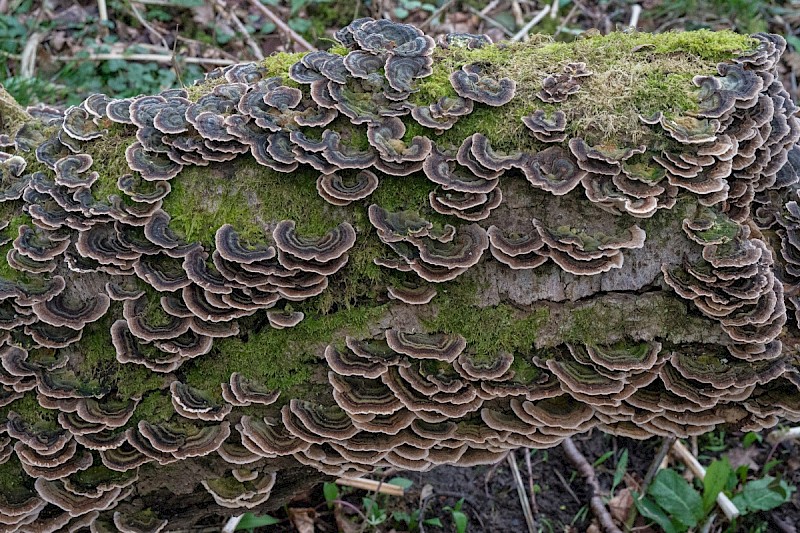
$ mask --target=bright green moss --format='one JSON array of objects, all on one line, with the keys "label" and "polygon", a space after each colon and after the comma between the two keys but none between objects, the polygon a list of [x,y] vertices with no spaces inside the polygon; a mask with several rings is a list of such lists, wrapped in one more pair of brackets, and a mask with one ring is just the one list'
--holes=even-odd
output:
[{"label": "bright green moss", "polygon": [[528,353],[533,347],[539,330],[546,322],[550,312],[545,308],[536,309],[530,312],[521,312],[505,304],[487,307],[477,307],[475,300],[476,289],[472,284],[463,281],[456,285],[438,289],[438,294],[432,303],[435,310],[431,316],[423,316],[422,320],[428,331],[459,334],[466,338],[468,348],[478,356],[493,355],[500,351]]},{"label": "bright green moss", "polygon": [[364,305],[356,308],[344,309],[321,315],[308,314],[296,327],[280,330],[274,329],[265,324],[245,329],[249,333],[243,336],[217,340],[210,355],[183,365],[186,370],[186,383],[206,391],[220,390],[220,383],[227,382],[232,372],[239,372],[271,389],[286,390],[307,385],[319,353],[325,345],[345,335],[365,335],[368,326],[383,313],[384,307]]},{"label": "bright green moss", "polygon": [[308,235],[322,235],[343,221],[348,219],[348,210],[329,205],[316,191],[316,182],[319,172],[302,166],[295,172],[284,174],[259,165],[249,157],[241,157],[233,165],[209,167],[187,167],[172,182],[172,192],[164,199],[163,209],[173,217],[169,226],[190,242],[197,241],[207,244],[213,243],[216,230],[225,223],[232,224],[244,239],[257,243],[267,242],[263,230],[269,223],[283,219],[296,220],[298,232]]},{"label": "bright green moss", "polygon": [[24,471],[19,460],[14,453],[5,463],[0,464],[0,501],[12,504],[20,504],[32,497],[38,496],[33,486],[34,479],[28,476]]},{"label": "bright green moss", "polygon": [[78,365],[77,374],[84,380],[96,380],[103,389],[109,390],[116,389],[121,398],[141,397],[147,392],[161,386],[164,380],[160,375],[151,371],[142,365],[129,363],[121,365],[116,359],[116,351],[112,343],[110,334],[111,316],[108,314],[99,321],[88,325],[84,329],[82,339],[75,345],[78,352],[82,357]]},{"label": "bright green moss", "polygon": [[[13,248],[12,241],[18,237],[19,233],[19,227],[23,225],[32,226],[33,222],[31,217],[25,213],[21,213],[18,208],[12,205],[9,214],[10,220],[8,226],[1,232],[4,237],[11,240],[0,248],[0,278],[10,281],[28,282],[29,278],[26,273],[12,268],[5,259],[8,252]],[[8,220],[8,218],[3,218],[3,220]],[[12,216],[11,213],[17,213]]]},{"label": "bright green moss", "polygon": [[117,186],[118,179],[123,175],[133,173],[128,165],[125,155],[126,149],[137,140],[135,136],[130,134],[123,125],[112,123],[107,134],[93,141],[83,144],[83,150],[92,157],[95,162],[90,170],[98,172],[99,176],[97,181],[91,187],[92,194],[96,201],[105,203],[110,195],[117,195],[124,199],[128,197]]},{"label": "bright green moss", "polygon": [[131,418],[126,425],[128,427],[135,427],[142,419],[154,424],[169,420],[175,413],[168,391],[154,391],[144,397],[137,406]]},{"label": "bright green moss", "polygon": [[61,426],[57,423],[57,411],[43,408],[38,402],[35,394],[27,393],[26,395],[10,404],[9,409],[17,414],[36,431],[47,432],[52,432],[61,430]]}]

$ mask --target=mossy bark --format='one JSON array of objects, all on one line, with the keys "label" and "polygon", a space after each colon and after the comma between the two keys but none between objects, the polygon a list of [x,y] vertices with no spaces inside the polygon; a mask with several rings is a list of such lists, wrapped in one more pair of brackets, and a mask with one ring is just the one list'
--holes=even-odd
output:
[{"label": "mossy bark", "polygon": [[[373,202],[392,210],[422,211],[438,225],[454,219],[429,212],[428,195],[435,187],[421,172],[407,177],[384,176],[371,199],[345,207],[329,206],[314,190],[318,172],[305,168],[287,176],[259,166],[248,154],[231,162],[184,169],[171,183],[172,190],[163,207],[172,216],[171,227],[187,240],[209,245],[217,228],[229,222],[251,243],[265,242],[276,221],[294,219],[301,234],[320,234],[347,220],[359,235],[346,266],[334,276],[324,294],[286,308],[305,312],[305,319],[293,329],[270,330],[262,312],[240,321],[239,335],[216,341],[211,353],[188,362],[173,374],[159,376],[137,365],[120,365],[110,347],[109,324],[121,316],[121,305],[113,305],[106,319],[87,326],[80,342],[70,348],[69,366],[79,381],[142,400],[128,425],[132,427],[140,420],[159,422],[175,416],[166,387],[175,378],[219,398],[220,386],[236,371],[283,393],[278,405],[242,408],[228,418],[233,427],[241,414],[279,419],[279,407],[293,398],[328,402],[330,389],[323,352],[327,344],[341,344],[347,334],[362,338],[378,336],[388,328],[462,335],[478,356],[490,357],[500,351],[512,352],[519,376],[532,371],[531,358],[567,342],[604,345],[624,341],[661,341],[667,350],[687,344],[721,345],[729,340],[716,322],[707,319],[662,283],[661,267],[699,259],[701,250],[681,232],[681,222],[698,208],[691,195],[682,196],[675,207],[644,220],[599,210],[580,190],[560,197],[533,188],[520,174],[502,177],[504,201],[485,223],[500,221],[507,231],[529,232],[534,217],[548,227],[571,226],[611,233],[639,224],[648,234],[643,248],[626,251],[623,267],[595,276],[575,276],[550,263],[532,270],[513,270],[488,258],[453,281],[436,285],[438,294],[430,305],[410,306],[387,298],[386,287],[407,281],[408,275],[378,268],[372,260],[388,251],[367,218],[367,206]],[[709,74],[715,62],[747,48],[748,38],[723,34],[701,49],[689,38],[668,37],[658,40],[647,56],[636,59],[634,86],[614,102],[589,93],[566,105],[572,132],[581,127],[598,142],[612,142],[624,146],[641,142],[644,129],[630,111],[681,113],[694,102],[695,91],[686,73]],[[552,44],[543,51],[517,46],[479,51],[457,51],[437,61],[434,75],[423,83],[416,100],[429,100],[451,94],[446,71],[468,61],[495,61],[499,74],[516,76],[526,98],[506,110],[483,109],[435,141],[459,140],[477,130],[486,134],[500,147],[530,147],[531,139],[520,134],[519,116],[531,112],[534,81],[566,59],[584,60],[607,81],[634,55],[644,37],[619,35],[607,40],[573,45]],[[135,495],[119,508],[153,509],[176,530],[201,525],[218,526],[220,516],[241,513],[216,506],[198,482],[223,475],[231,468],[216,453],[163,467],[142,465]],[[116,180],[127,168],[123,153],[134,137],[115,125],[106,137],[88,146],[101,177],[91,190],[97,199],[116,191]],[[257,511],[278,508],[324,476],[290,458],[263,460],[256,464],[279,474],[271,499]],[[0,89],[0,133],[12,133],[31,118]],[[108,276],[73,272],[61,266],[58,273],[87,294],[102,292]],[[0,421],[11,409],[30,419],[53,423],[52,411],[38,407],[29,395],[0,410]],[[13,487],[14,460],[0,467],[0,487]],[[296,57],[266,60],[276,74],[283,74]],[[211,82],[191,91],[194,99],[211,89]],[[8,217],[21,216],[22,202],[16,202]],[[409,136],[424,133],[409,121]],[[23,154],[32,168],[37,165],[33,154]],[[798,341],[787,333],[784,343],[791,346]],[[653,77],[660,67],[666,78]]]}]

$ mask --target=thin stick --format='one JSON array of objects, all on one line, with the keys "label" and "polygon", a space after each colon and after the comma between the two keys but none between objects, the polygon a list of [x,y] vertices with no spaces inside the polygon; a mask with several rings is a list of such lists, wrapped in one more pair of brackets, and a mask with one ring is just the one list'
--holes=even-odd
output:
[{"label": "thin stick", "polygon": [[108,21],[108,13],[107,9],[106,0],[97,0],[98,7],[99,17],[102,22]]},{"label": "thin stick", "polygon": [[577,5],[573,5],[565,18],[563,19],[553,35],[554,38],[566,30],[566,27],[571,21],[578,9]]},{"label": "thin stick", "polygon": [[[649,486],[658,471],[662,468],[662,464],[666,457],[672,445],[676,439],[675,437],[667,437],[662,440],[662,445],[655,457],[651,463],[640,487],[640,495],[646,494]],[[627,530],[631,530],[635,522],[638,512],[637,507],[634,505],[630,507],[625,524]]]},{"label": "thin stick", "polygon": [[558,0],[553,0],[550,10],[550,18],[554,20],[557,18],[558,13],[560,5],[560,1]]},{"label": "thin stick", "polygon": [[[117,60],[140,61],[148,61],[166,63],[171,63],[176,56],[165,54],[132,54],[110,53],[91,53],[86,56],[77,57],[73,56],[54,56],[53,59],[57,61],[69,62],[76,61],[98,61]],[[207,58],[193,57],[183,57],[179,59],[184,63],[197,64],[204,64],[224,66],[234,64],[237,61],[226,59]]]},{"label": "thin stick", "polygon": [[432,13],[429,18],[419,25],[419,29],[424,30],[438,17],[453,4],[454,0],[449,0],[443,4]]},{"label": "thin stick", "polygon": [[623,533],[615,524],[600,495],[600,487],[594,470],[592,466],[577,448],[571,438],[567,438],[562,443],[562,447],[567,457],[580,474],[584,477],[592,492],[590,506],[594,515],[598,520],[604,531],[611,533]]},{"label": "thin stick", "polygon": [[523,26],[525,24],[521,8],[519,4],[518,0],[513,0],[511,6],[511,10],[513,14],[516,26],[519,27]]},{"label": "thin stick", "polygon": [[780,429],[772,431],[767,435],[766,440],[769,443],[773,445],[787,440],[796,439],[800,438],[800,427],[794,427],[788,428]]},{"label": "thin stick", "polygon": [[550,10],[550,6],[546,6],[535,15],[533,19],[523,26],[516,34],[511,37],[510,41],[516,42],[527,36],[531,29],[542,20],[546,17]]},{"label": "thin stick", "polygon": [[229,18],[236,28],[240,32],[258,60],[263,60],[264,56],[259,46],[252,38],[252,37],[242,22],[233,10],[233,7],[229,8],[222,0],[216,0],[215,6],[220,15],[224,17]]},{"label": "thin stick", "polygon": [[42,32],[34,32],[29,36],[21,55],[20,76],[23,77],[33,77],[35,72],[36,60],[36,53],[40,42],[43,36]]},{"label": "thin stick", "polygon": [[135,5],[132,1],[129,5],[131,10],[138,22],[161,41],[163,47],[166,48],[167,46],[166,42],[162,33],[160,32],[148,22],[146,20],[141,14]]},{"label": "thin stick", "polygon": [[399,486],[361,478],[340,478],[334,481],[338,485],[346,486],[394,496],[404,496],[404,489]]},{"label": "thin stick", "polygon": [[500,0],[493,0],[488,4],[484,7],[484,8],[480,10],[481,15],[486,15],[498,5]]},{"label": "thin stick", "polygon": [[293,30],[282,20],[278,17],[258,0],[250,0],[250,3],[255,7],[272,22],[283,32],[302,47],[309,51],[316,51],[316,48],[306,41],[303,37]]},{"label": "thin stick", "polygon": [[628,26],[635,28],[638,24],[639,19],[642,9],[640,5],[634,4],[631,9],[631,16],[629,21]]},{"label": "thin stick", "polygon": [[500,29],[505,35],[509,37],[513,36],[512,32],[496,21],[485,15],[471,6],[468,6],[469,11],[473,14],[478,17],[489,25],[496,28]]},{"label": "thin stick", "polygon": [[[680,440],[676,440],[672,446],[672,453],[685,464],[694,475],[702,481],[706,473],[705,469]],[[720,492],[717,496],[716,500],[718,505],[725,515],[728,520],[732,520],[741,515],[738,509],[724,493]]]},{"label": "thin stick", "polygon": [[221,531],[221,533],[233,533],[244,515],[233,516],[233,517],[229,518],[225,525]]},{"label": "thin stick", "polygon": [[511,468],[516,487],[529,533],[537,533],[537,528],[530,505],[525,488],[523,484],[516,460],[516,456],[513,450],[507,455],[507,460]]},{"label": "thin stick", "polygon": [[528,475],[530,495],[531,505],[534,516],[538,515],[538,506],[536,500],[535,493],[536,495],[535,486],[533,480],[531,453],[531,449],[526,449],[525,452],[526,466]]}]

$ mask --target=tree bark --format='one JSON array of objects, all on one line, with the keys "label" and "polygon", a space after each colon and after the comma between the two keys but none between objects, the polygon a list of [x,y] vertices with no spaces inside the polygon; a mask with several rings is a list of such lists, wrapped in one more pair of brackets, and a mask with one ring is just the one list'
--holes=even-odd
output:
[{"label": "tree bark", "polygon": [[[116,530],[133,521],[150,531],[167,519],[171,530],[218,525],[226,515],[274,510],[329,476],[361,474],[383,464],[423,470],[439,463],[477,464],[495,461],[516,446],[547,447],[592,427],[632,437],[699,434],[722,424],[753,430],[800,417],[796,321],[785,313],[796,295],[793,238],[800,218],[791,204],[800,167],[799,125],[781,88],[768,82],[781,46],[779,38],[702,34],[675,36],[614,35],[563,45],[495,47],[464,37],[438,49],[402,24],[380,54],[356,30],[338,36],[345,45],[365,47],[346,62],[326,55],[327,68],[297,54],[218,72],[197,87],[123,101],[94,96],[62,115],[48,108],[23,109],[0,87],[0,155],[5,233],[0,309],[6,335],[0,353],[0,511],[33,497],[36,509],[13,512],[39,526],[95,519],[95,530]],[[378,186],[367,192],[362,168],[371,168]],[[426,50],[401,55],[403,38]],[[516,82],[516,95],[499,102],[510,81]],[[447,115],[460,105],[473,112]]]}]

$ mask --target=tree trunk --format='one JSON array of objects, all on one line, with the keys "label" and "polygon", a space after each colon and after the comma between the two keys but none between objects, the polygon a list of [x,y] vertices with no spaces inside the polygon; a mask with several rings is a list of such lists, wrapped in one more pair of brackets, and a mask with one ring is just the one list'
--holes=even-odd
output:
[{"label": "tree trunk", "polygon": [[215,72],[195,87],[121,101],[96,94],[64,113],[44,106],[23,110],[0,89],[0,164],[4,229],[0,324],[6,333],[1,351],[0,531],[59,530],[93,522],[93,531],[176,529],[219,524],[221,516],[277,508],[327,476],[356,476],[382,465],[422,470],[443,463],[470,465],[495,462],[515,446],[547,447],[594,427],[623,436],[696,435],[723,424],[749,431],[800,418],[795,316],[800,259],[796,197],[800,128],[789,97],[772,74],[785,44],[780,37],[703,32],[665,35],[617,34],[567,43],[491,46],[477,36],[449,36],[437,45],[409,26],[361,21],[338,33],[334,53],[283,55]]}]

